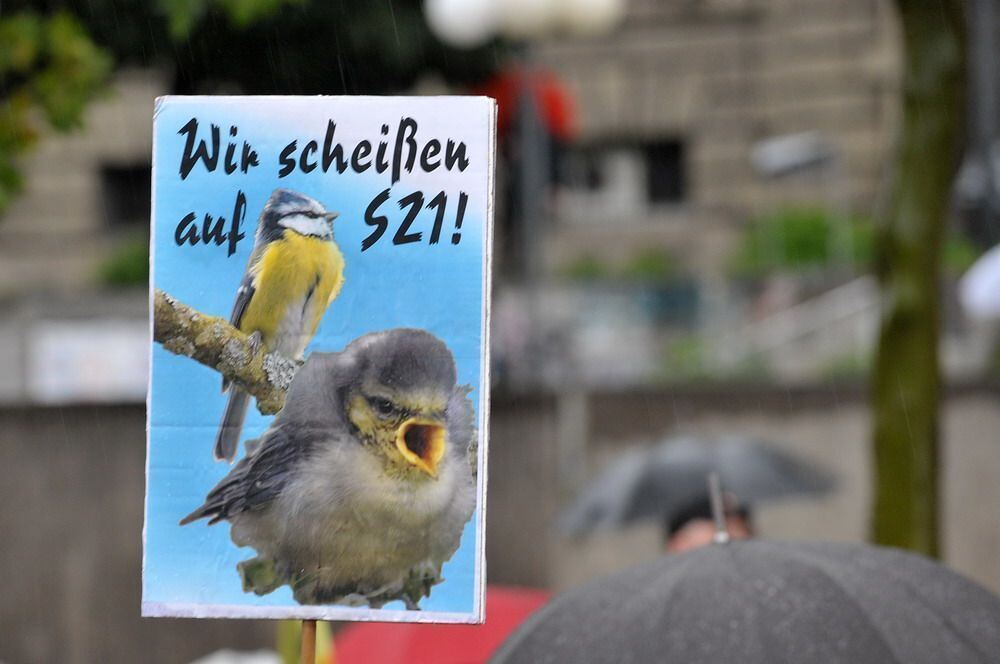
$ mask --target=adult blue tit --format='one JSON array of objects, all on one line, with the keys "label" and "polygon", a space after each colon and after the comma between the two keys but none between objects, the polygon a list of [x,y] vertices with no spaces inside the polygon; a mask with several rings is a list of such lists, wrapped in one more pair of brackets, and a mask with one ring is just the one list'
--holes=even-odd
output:
[{"label": "adult blue tit", "polygon": [[[337,215],[309,196],[286,189],[275,189],[258,219],[254,247],[235,299],[229,323],[263,345],[268,352],[274,352],[291,359],[300,360],[329,305],[338,294],[343,284],[344,258],[334,240],[333,221]],[[238,445],[250,397],[246,392],[224,380],[223,389],[229,396],[214,448],[216,459],[232,460]]]},{"label": "adult blue tit", "polygon": [[284,584],[290,586],[295,599],[302,604],[366,604],[374,608],[396,598],[414,609],[440,579],[442,565],[458,550],[463,530],[475,508],[477,430],[468,387],[456,385],[456,364],[446,345],[426,330],[394,329],[362,336],[338,353],[311,353],[289,388],[284,407],[260,440],[247,443],[247,453],[208,495],[204,503],[180,523],[208,517],[210,524],[228,519],[234,544],[255,548],[257,556],[238,565],[244,589],[263,596]]}]

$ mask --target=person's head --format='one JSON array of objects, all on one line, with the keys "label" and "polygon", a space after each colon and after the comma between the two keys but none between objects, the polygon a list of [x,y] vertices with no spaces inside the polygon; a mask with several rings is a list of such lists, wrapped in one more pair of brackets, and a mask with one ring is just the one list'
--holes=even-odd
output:
[{"label": "person's head", "polygon": [[[707,495],[670,515],[664,525],[666,530],[665,545],[668,552],[677,553],[705,546],[713,541],[716,529],[711,506],[711,502]],[[726,526],[730,539],[747,539],[753,536],[752,516],[749,507],[739,501],[734,495],[726,493],[723,498]]]}]

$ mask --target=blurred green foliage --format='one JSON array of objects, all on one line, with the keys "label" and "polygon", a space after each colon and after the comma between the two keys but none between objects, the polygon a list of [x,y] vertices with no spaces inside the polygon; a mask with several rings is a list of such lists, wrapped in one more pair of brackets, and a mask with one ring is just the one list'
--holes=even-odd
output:
[{"label": "blurred green foliage", "polygon": [[290,0],[157,0],[153,5],[165,16],[169,35],[176,40],[182,40],[188,36],[196,25],[213,9],[221,11],[237,28],[244,28],[256,21],[269,17]]},{"label": "blurred green foliage", "polygon": [[590,282],[604,280],[610,278],[613,273],[606,263],[596,256],[588,253],[578,256],[565,264],[561,270],[562,276],[572,281]]},{"label": "blurred green foliage", "polygon": [[102,93],[114,66],[154,67],[168,74],[174,94],[225,92],[252,94],[377,94],[404,90],[425,73],[434,72],[453,84],[483,81],[500,63],[497,43],[470,52],[451,49],[432,36],[423,17],[421,0],[378,2],[348,0],[7,0],[0,15],[0,215],[23,185],[19,160],[48,128],[65,131],[80,125],[86,104]]},{"label": "blurred green foliage", "polygon": [[954,275],[961,274],[971,267],[974,262],[981,256],[982,250],[966,237],[953,232],[944,241],[942,260],[945,272]]},{"label": "blurred green foliage", "polygon": [[64,132],[80,125],[85,105],[100,93],[111,69],[111,58],[93,42],[82,23],[68,13],[62,11],[47,15],[28,10],[0,14],[0,214],[24,185],[17,160],[33,146],[47,128]]},{"label": "blurred green foliage", "polygon": [[758,353],[750,353],[734,366],[724,369],[711,366],[712,346],[697,332],[673,337],[664,344],[659,376],[663,384],[691,383],[710,384],[752,384],[767,383],[774,380],[773,372],[766,358]]},{"label": "blurred green foliage", "polygon": [[871,370],[872,362],[872,356],[863,353],[849,352],[838,357],[834,357],[824,366],[820,368],[819,375],[825,381],[852,380],[858,380],[866,378]]},{"label": "blurred green foliage", "polygon": [[142,285],[147,285],[149,277],[149,238],[137,238],[123,244],[114,252],[99,266],[98,279],[103,286],[124,287]]},{"label": "blurred green foliage", "polygon": [[[433,37],[423,16],[423,0],[364,1],[360,0],[108,0],[64,0],[61,4],[81,19],[97,42],[109,51],[119,65],[154,66],[168,73],[175,94],[228,92],[247,94],[381,94],[406,90],[424,74],[432,71],[448,82],[463,84],[480,82],[493,73],[502,61],[499,42],[469,51],[452,49]],[[17,0],[14,4],[39,5],[39,0]]]},{"label": "blurred green foliage", "polygon": [[635,253],[621,265],[613,265],[593,253],[584,253],[567,262],[560,271],[562,277],[574,281],[589,282],[600,281],[611,281],[634,282],[645,284],[663,284],[678,275],[677,261],[670,253],[658,248],[645,248]]},{"label": "blurred green foliage", "polygon": [[675,259],[668,253],[660,249],[652,248],[646,248],[635,254],[625,265],[621,275],[627,279],[642,282],[652,283],[665,281],[674,276],[677,270]]},{"label": "blurred green foliage", "polygon": [[866,265],[871,261],[874,232],[872,224],[866,220],[835,215],[820,207],[795,207],[781,210],[753,220],[746,227],[731,265],[733,275],[740,277],[756,277],[775,272],[796,272],[824,266],[841,257],[853,265]]},{"label": "blurred green foliage", "polygon": [[[838,215],[819,207],[790,207],[752,220],[745,229],[730,265],[733,277],[754,278],[773,273],[797,273],[839,264],[861,271],[867,271],[872,264],[875,245],[875,226],[871,219]],[[944,243],[943,263],[946,273],[958,274],[969,268],[981,253],[970,240],[956,232],[950,232]]]},{"label": "blurred green foliage", "polygon": [[661,369],[664,380],[669,383],[698,381],[708,379],[705,357],[706,350],[704,342],[699,336],[693,334],[676,337],[670,340],[665,344]]}]

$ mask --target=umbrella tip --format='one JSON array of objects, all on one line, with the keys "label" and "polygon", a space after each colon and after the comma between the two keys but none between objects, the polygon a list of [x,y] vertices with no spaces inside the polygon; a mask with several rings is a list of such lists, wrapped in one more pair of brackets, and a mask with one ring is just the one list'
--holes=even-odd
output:
[{"label": "umbrella tip", "polygon": [[726,519],[720,478],[718,473],[714,471],[708,474],[708,489],[712,513],[716,528],[713,538],[713,543],[720,544],[724,544],[730,542],[730,536],[727,529]]}]

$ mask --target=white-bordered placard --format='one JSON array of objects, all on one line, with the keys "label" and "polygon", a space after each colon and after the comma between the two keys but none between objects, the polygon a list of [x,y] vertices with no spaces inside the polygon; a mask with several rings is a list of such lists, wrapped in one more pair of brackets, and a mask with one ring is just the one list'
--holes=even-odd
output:
[{"label": "white-bordered placard", "polygon": [[142,612],[147,616],[368,620],[477,623],[483,620],[486,461],[489,384],[489,305],[496,106],[484,97],[160,97],[155,106],[151,263],[151,362],[148,421]]}]

